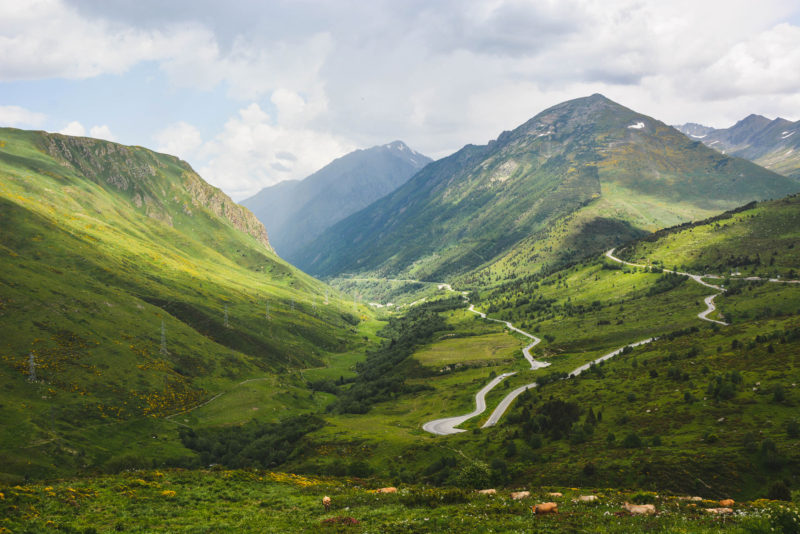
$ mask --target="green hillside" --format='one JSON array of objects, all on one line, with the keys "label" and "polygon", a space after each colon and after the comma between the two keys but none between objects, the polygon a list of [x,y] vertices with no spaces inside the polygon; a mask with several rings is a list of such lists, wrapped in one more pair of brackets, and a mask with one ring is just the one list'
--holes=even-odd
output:
[{"label": "green hillside", "polygon": [[659,231],[630,248],[621,251],[622,256],[636,264],[646,260],[666,266],[670,265],[697,272],[717,273],[726,276],[737,273],[742,277],[755,276],[770,278],[781,277],[785,279],[800,278],[800,195],[793,195],[777,201],[750,204],[743,209],[727,212],[710,220]]},{"label": "green hillside", "polygon": [[[796,262],[792,241],[800,208],[795,196],[748,206],[709,220],[662,231],[619,252],[628,260],[655,266],[644,269],[621,265],[600,255],[563,267],[507,280],[489,287],[476,284],[468,296],[477,308],[543,339],[533,350],[534,357],[552,365],[532,372],[519,351],[528,341],[474,315],[455,299],[419,304],[380,333],[389,349],[408,343],[402,333],[413,331],[420,320],[434,328],[387,368],[376,358],[357,368],[367,378],[376,368],[385,370],[371,391],[354,378],[328,388],[338,399],[324,418],[326,424],[307,433],[283,467],[296,472],[386,477],[395,485],[415,482],[472,487],[613,486],[735,499],[765,497],[785,486],[796,489],[799,457],[795,446],[800,430],[797,414],[800,342],[800,284],[706,278],[709,283],[726,285],[728,291],[716,297],[717,310],[708,317],[732,324],[724,326],[699,319],[706,297],[718,291],[683,276],[661,272],[661,266],[724,276],[729,266],[705,261],[738,245],[738,257],[756,248],[775,258],[772,268],[744,270],[742,276],[770,276]],[[439,437],[424,431],[422,425],[435,419],[469,413],[475,406],[475,394],[495,377],[516,371],[486,394],[487,410],[462,424],[463,433]],[[517,387],[537,381],[541,387],[517,398],[495,427],[481,428],[500,401]],[[560,380],[575,369],[626,345],[651,338],[658,339],[615,356],[574,379]],[[354,398],[369,398],[368,409],[343,404]],[[444,322],[431,318],[425,310],[437,309]]]},{"label": "green hillside", "polygon": [[430,164],[396,191],[336,225],[297,256],[297,264],[309,273],[327,276],[356,272],[369,272],[378,276],[438,281],[482,267],[492,267],[481,280],[513,276],[515,271],[536,271],[544,264],[560,264],[664,227],[709,216],[753,200],[782,197],[799,189],[798,181],[780,176],[746,161],[722,155],[661,122],[635,112],[598,95],[557,104],[485,146],[468,145],[451,156]]},{"label": "green hillside", "polygon": [[320,366],[365,343],[354,327],[359,321],[352,302],[284,262],[271,249],[264,228],[251,213],[202,180],[184,161],[148,150],[91,139],[3,128],[0,132],[0,366],[0,459],[0,472],[26,477],[106,467],[131,454],[169,464],[191,455],[177,440],[177,425],[164,417],[187,410],[251,378],[268,379],[261,389],[260,413],[249,411],[236,417],[275,420],[294,410],[319,409],[322,399],[309,399],[302,378],[285,370]]}]

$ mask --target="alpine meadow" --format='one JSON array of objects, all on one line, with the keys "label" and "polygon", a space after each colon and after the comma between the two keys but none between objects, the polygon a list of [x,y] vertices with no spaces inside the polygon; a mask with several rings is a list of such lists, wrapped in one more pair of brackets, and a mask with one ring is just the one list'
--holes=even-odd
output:
[{"label": "alpine meadow", "polygon": [[800,181],[797,73],[800,69],[800,10],[780,0],[766,0],[763,6],[707,0],[681,7],[653,2],[527,1],[358,5],[350,3],[108,3],[85,0],[48,0],[0,7],[0,154],[0,534],[51,532],[331,532],[800,533]]}]

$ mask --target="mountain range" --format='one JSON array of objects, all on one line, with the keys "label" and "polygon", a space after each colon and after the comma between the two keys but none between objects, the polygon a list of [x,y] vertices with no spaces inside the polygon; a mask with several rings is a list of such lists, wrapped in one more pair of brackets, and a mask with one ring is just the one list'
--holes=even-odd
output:
[{"label": "mountain range", "polygon": [[[447,502],[464,505],[467,489],[553,486],[643,488],[637,499],[682,509],[692,532],[703,520],[726,529],[731,523],[663,497],[666,493],[743,498],[784,495],[797,480],[797,403],[800,285],[795,282],[800,256],[800,182],[719,151],[598,94],[553,106],[486,145],[472,145],[417,170],[404,184],[327,229],[298,253],[302,266],[327,276],[357,272],[350,283],[423,285],[425,293],[407,307],[374,311],[292,266],[274,251],[276,234],[176,157],[106,141],[0,128],[0,478],[0,513],[15,517],[14,529],[32,518],[26,479],[84,474],[42,509],[82,514],[106,505],[91,495],[122,494],[133,511],[167,500],[181,514],[190,502],[166,480],[186,474],[163,467],[188,467],[211,486],[241,479],[263,484],[268,479],[303,490],[305,496],[248,499],[259,507],[311,506],[311,476],[349,476],[362,487],[401,485],[402,513]],[[375,519],[373,499],[397,495],[344,495],[338,479],[325,478],[323,490],[357,517]],[[227,485],[204,490],[204,505],[240,500]],[[457,434],[436,435],[425,430],[428,422],[460,418]],[[503,514],[530,514],[528,504],[495,499]],[[411,482],[460,488],[445,494],[410,488]],[[120,483],[85,475],[120,471]],[[221,476],[211,465],[249,470]],[[302,472],[302,477],[262,470]],[[691,135],[710,135],[698,125]]]},{"label": "mountain range", "polygon": [[780,197],[800,189],[798,180],[776,174],[745,160],[720,154],[657,120],[638,113],[597,94],[555,105],[484,146],[467,145],[452,155],[426,166],[400,188],[328,229],[294,256],[295,263],[306,272],[321,276],[368,271],[378,276],[438,280],[482,268],[484,279],[508,277],[598,251],[662,227],[708,216],[753,200]]},{"label": "mountain range", "polygon": [[337,159],[303,180],[295,181],[285,181],[263,189],[254,196],[242,201],[270,231],[273,244],[280,255],[292,262],[298,250],[312,241],[330,226],[368,205],[399,187],[421,168],[430,163],[431,159],[411,149],[400,140],[384,145],[355,151]]},{"label": "mountain range", "polygon": [[708,146],[724,153],[750,160],[777,173],[800,179],[800,121],[792,122],[782,118],[771,120],[760,115],[752,114],[728,128],[717,129],[694,123],[688,123],[675,127],[690,137],[700,140]]}]

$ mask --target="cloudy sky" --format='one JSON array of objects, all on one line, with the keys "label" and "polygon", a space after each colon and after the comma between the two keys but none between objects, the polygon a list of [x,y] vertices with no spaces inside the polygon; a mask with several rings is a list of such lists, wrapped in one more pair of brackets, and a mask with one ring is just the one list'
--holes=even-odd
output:
[{"label": "cloudy sky", "polygon": [[697,122],[725,128],[750,113],[800,120],[800,4],[795,0],[370,0],[168,0],[0,0],[0,125],[106,138],[175,154],[190,162],[204,177],[239,201],[273,182],[302,178],[350,150],[402,139],[413,148],[437,159],[469,143],[484,143],[555,103],[599,92],[627,106],[670,123]]}]

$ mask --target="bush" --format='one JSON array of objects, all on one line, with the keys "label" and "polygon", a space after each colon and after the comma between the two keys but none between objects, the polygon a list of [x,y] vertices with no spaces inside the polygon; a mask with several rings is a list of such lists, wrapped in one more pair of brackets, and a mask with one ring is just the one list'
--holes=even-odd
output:
[{"label": "bush", "polygon": [[786,483],[782,481],[778,481],[773,483],[768,492],[767,498],[773,500],[792,501],[790,490]]},{"label": "bush", "polygon": [[768,508],[760,517],[748,519],[742,524],[742,528],[739,532],[746,534],[800,534],[800,515],[796,510],[792,510],[782,506]]},{"label": "bush", "polygon": [[641,439],[636,433],[632,432],[625,436],[622,442],[622,446],[626,448],[642,448],[642,443]]},{"label": "bush", "polygon": [[742,446],[745,451],[750,454],[755,453],[758,449],[757,435],[753,432],[747,432],[743,437],[742,442]]},{"label": "bush", "polygon": [[781,469],[785,461],[778,451],[776,445],[769,438],[762,441],[760,453],[761,460],[765,467],[775,470]]},{"label": "bush", "polygon": [[591,462],[587,462],[582,469],[582,471],[583,475],[587,477],[591,477],[595,475],[597,471],[596,466]]},{"label": "bush", "polygon": [[635,494],[631,497],[631,501],[636,504],[654,504],[656,500],[656,495],[652,493],[646,492],[640,492]]},{"label": "bush", "polygon": [[800,423],[794,420],[787,423],[787,437],[794,439],[800,437]]},{"label": "bush", "polygon": [[460,470],[457,476],[457,483],[459,487],[478,489],[487,487],[490,480],[490,473],[487,465],[482,462],[469,462]]}]

